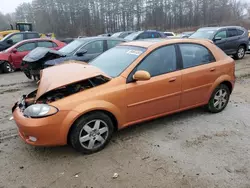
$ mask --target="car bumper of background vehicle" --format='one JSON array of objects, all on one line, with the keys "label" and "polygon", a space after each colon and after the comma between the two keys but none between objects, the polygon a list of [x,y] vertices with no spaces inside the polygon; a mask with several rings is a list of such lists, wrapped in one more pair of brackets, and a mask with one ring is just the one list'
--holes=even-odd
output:
[{"label": "car bumper of background vehicle", "polygon": [[74,117],[75,115],[76,117],[76,113],[70,111],[70,117],[68,111],[59,112],[55,115],[43,118],[26,118],[18,107],[13,111],[13,116],[19,130],[19,134],[22,139],[27,143],[31,145],[38,146],[53,146],[66,145],[67,143],[67,135],[69,127],[72,123],[72,112]]}]

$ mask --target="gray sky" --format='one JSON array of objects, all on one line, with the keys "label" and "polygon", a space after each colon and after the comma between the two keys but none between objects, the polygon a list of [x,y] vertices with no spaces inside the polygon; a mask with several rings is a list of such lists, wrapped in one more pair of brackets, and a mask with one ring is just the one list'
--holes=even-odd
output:
[{"label": "gray sky", "polygon": [[33,0],[0,0],[1,1],[0,4],[0,12],[5,13],[3,14],[14,12],[16,7],[22,3],[25,2],[30,2]]}]

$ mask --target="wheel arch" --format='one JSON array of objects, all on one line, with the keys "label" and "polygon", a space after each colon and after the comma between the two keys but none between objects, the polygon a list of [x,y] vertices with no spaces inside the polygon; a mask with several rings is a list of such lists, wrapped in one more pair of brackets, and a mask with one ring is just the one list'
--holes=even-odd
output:
[{"label": "wheel arch", "polygon": [[244,43],[242,43],[237,47],[240,48],[238,47],[243,46],[245,49],[246,52],[247,50],[248,45]]},{"label": "wheel arch", "polygon": [[234,85],[233,79],[228,75],[224,75],[220,77],[215,81],[210,89],[209,94],[207,98],[207,102],[208,102],[212,94],[216,87],[217,87],[222,84],[224,84],[229,87],[230,91],[230,93],[232,93]]},{"label": "wheel arch", "polygon": [[114,129],[116,132],[119,128],[118,127],[118,121],[115,115],[111,112],[107,110],[101,109],[94,109],[96,110],[92,110],[79,114],[75,120],[73,122],[69,128],[68,132],[67,133],[67,143],[70,144],[70,137],[71,131],[72,131],[74,126],[76,123],[81,117],[92,113],[99,112],[106,114],[112,121],[114,125]]}]

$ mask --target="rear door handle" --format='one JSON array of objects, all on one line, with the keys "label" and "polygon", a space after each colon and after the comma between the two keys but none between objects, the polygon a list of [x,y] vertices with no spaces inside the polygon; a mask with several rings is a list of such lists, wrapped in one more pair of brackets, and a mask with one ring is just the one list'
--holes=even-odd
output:
[{"label": "rear door handle", "polygon": [[177,80],[176,79],[175,77],[170,79],[169,78],[169,82],[173,82]]},{"label": "rear door handle", "polygon": [[216,69],[215,68],[211,68],[210,71],[211,72],[215,71]]}]

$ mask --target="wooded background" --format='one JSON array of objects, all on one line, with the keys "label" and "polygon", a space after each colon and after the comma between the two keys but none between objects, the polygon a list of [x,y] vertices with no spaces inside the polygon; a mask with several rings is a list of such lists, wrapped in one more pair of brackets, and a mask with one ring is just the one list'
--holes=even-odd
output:
[{"label": "wooded background", "polygon": [[[244,21],[248,16],[249,5],[241,0],[33,0],[32,3],[24,3],[18,6],[15,13],[6,15],[0,14],[0,30],[9,28],[9,24],[18,21],[25,21],[33,23],[37,31],[46,33],[53,32],[62,37],[89,36],[109,32],[113,32],[129,30],[133,30],[154,29],[163,31],[170,30],[179,31],[182,27],[186,30],[194,30],[201,26],[230,25],[241,25],[248,24]],[[250,27],[250,24],[245,27]]]}]

